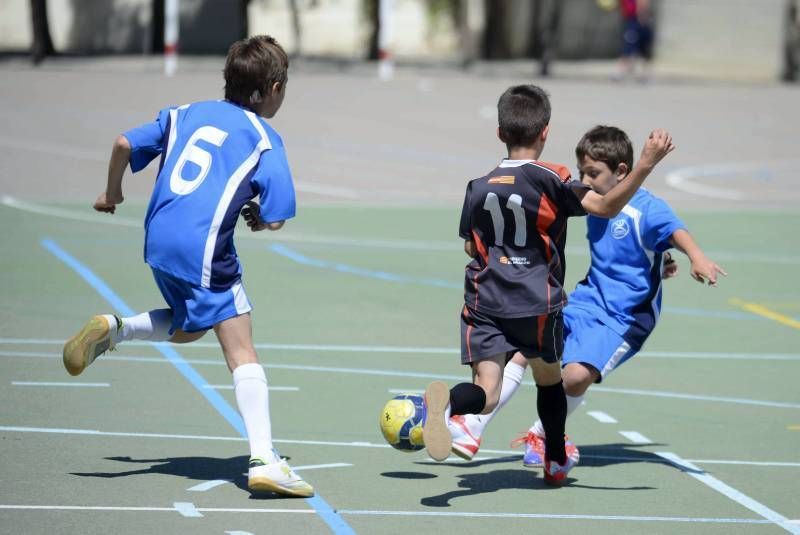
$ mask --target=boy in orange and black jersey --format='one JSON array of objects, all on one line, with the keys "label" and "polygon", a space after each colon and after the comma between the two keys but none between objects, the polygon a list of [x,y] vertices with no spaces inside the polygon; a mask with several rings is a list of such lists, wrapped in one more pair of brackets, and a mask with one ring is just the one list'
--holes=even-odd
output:
[{"label": "boy in orange and black jersey", "polygon": [[567,217],[590,214],[613,218],[627,203],[656,164],[674,148],[670,134],[662,130],[653,131],[646,142],[639,163],[618,187],[602,196],[572,179],[566,167],[538,161],[549,133],[550,105],[547,94],[538,86],[522,85],[509,88],[500,98],[498,104],[498,137],[508,148],[508,156],[490,173],[468,183],[460,224],[465,251],[472,259],[465,270],[465,303],[461,315],[462,363],[472,366],[473,383],[461,383],[449,390],[443,382],[432,382],[426,391],[428,415],[423,431],[427,451],[432,458],[443,461],[449,454],[453,443],[446,423],[451,415],[490,413],[498,402],[505,362],[517,350],[529,359],[537,387],[537,409],[546,431],[545,481],[555,484],[562,483],[578,459],[567,457],[564,444],[566,401],[561,380],[560,361],[563,344],[563,323],[561,312],[567,301],[563,287],[565,268],[564,251]]}]

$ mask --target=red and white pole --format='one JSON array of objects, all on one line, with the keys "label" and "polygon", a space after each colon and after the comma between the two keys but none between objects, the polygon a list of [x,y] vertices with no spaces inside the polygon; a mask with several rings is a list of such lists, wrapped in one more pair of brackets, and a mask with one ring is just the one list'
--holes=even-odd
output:
[{"label": "red and white pole", "polygon": [[165,73],[168,77],[174,75],[177,69],[178,59],[177,55],[178,51],[179,29],[179,0],[165,0],[164,7],[164,44],[165,66]]},{"label": "red and white pole", "polygon": [[381,80],[392,80],[394,73],[394,60],[391,53],[392,37],[392,23],[391,16],[392,14],[393,0],[379,0],[378,13],[379,28],[378,29],[378,75]]}]

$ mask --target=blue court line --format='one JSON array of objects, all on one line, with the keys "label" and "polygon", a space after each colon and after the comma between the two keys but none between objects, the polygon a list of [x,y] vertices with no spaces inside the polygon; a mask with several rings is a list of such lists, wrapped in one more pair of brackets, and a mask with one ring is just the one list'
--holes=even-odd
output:
[{"label": "blue court line", "polygon": [[[345,273],[389,282],[408,283],[452,289],[462,289],[463,285],[440,279],[412,277],[383,271],[370,270],[346,264],[328,261],[310,257],[284,245],[278,243],[269,245],[269,250],[302,265]],[[751,321],[768,321],[764,318],[739,311],[712,311],[681,307],[664,307],[663,311],[670,314]]]},{"label": "blue court line", "polygon": [[[219,393],[208,387],[208,382],[175,350],[168,343],[153,343],[152,345],[166,358],[225,419],[238,433],[242,438],[247,438],[246,428],[240,415]],[[51,239],[41,239],[41,245],[79,275],[120,313],[125,316],[135,315],[134,311],[101,279],[93,273],[90,269],[64,250]],[[345,535],[356,534],[353,530],[333,508],[323,499],[318,495],[304,499],[319,515],[331,529],[334,534]]]},{"label": "blue court line", "polygon": [[269,245],[269,249],[273,252],[300,264],[370,278],[391,282],[418,284],[445,288],[458,289],[463,288],[463,284],[458,284],[444,280],[432,278],[420,278],[412,277],[381,271],[365,269],[341,263],[327,261],[309,257],[302,254],[284,245],[278,243]]}]

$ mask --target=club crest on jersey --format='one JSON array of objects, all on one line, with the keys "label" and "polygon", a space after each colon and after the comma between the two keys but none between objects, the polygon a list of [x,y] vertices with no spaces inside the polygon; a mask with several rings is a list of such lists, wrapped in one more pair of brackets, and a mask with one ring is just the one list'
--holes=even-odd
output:
[{"label": "club crest on jersey", "polygon": [[612,222],[612,227],[611,232],[613,239],[621,239],[628,235],[630,229],[628,223],[626,219],[617,219]]}]

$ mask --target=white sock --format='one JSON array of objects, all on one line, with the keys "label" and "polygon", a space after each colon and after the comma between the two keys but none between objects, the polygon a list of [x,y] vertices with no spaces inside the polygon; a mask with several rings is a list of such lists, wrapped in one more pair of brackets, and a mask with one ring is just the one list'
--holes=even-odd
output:
[{"label": "white sock", "polygon": [[[582,404],[585,395],[576,396],[572,396],[566,395],[567,405],[567,418]],[[537,420],[533,426],[528,430],[541,437],[545,437],[545,433],[541,420]]]},{"label": "white sock", "polygon": [[521,366],[513,361],[509,361],[504,368],[503,381],[499,400],[497,405],[491,413],[483,415],[474,415],[472,418],[468,417],[467,422],[473,434],[477,437],[481,436],[485,428],[498,412],[508,401],[512,397],[519,387],[522,381],[526,367]]},{"label": "white sock", "polygon": [[262,366],[257,363],[249,363],[237,367],[233,372],[234,389],[237,403],[247,431],[251,457],[260,457],[267,462],[273,462],[278,460],[273,449],[270,418],[267,380]]},{"label": "white sock", "polygon": [[[169,309],[157,309],[151,311],[142,313],[131,317],[122,318],[122,328],[115,331],[112,335],[112,340],[115,345],[122,341],[135,340],[146,340],[156,342],[166,341],[170,338],[169,331],[172,320],[172,311]],[[113,316],[106,315],[106,317],[112,325],[116,324]]]}]

